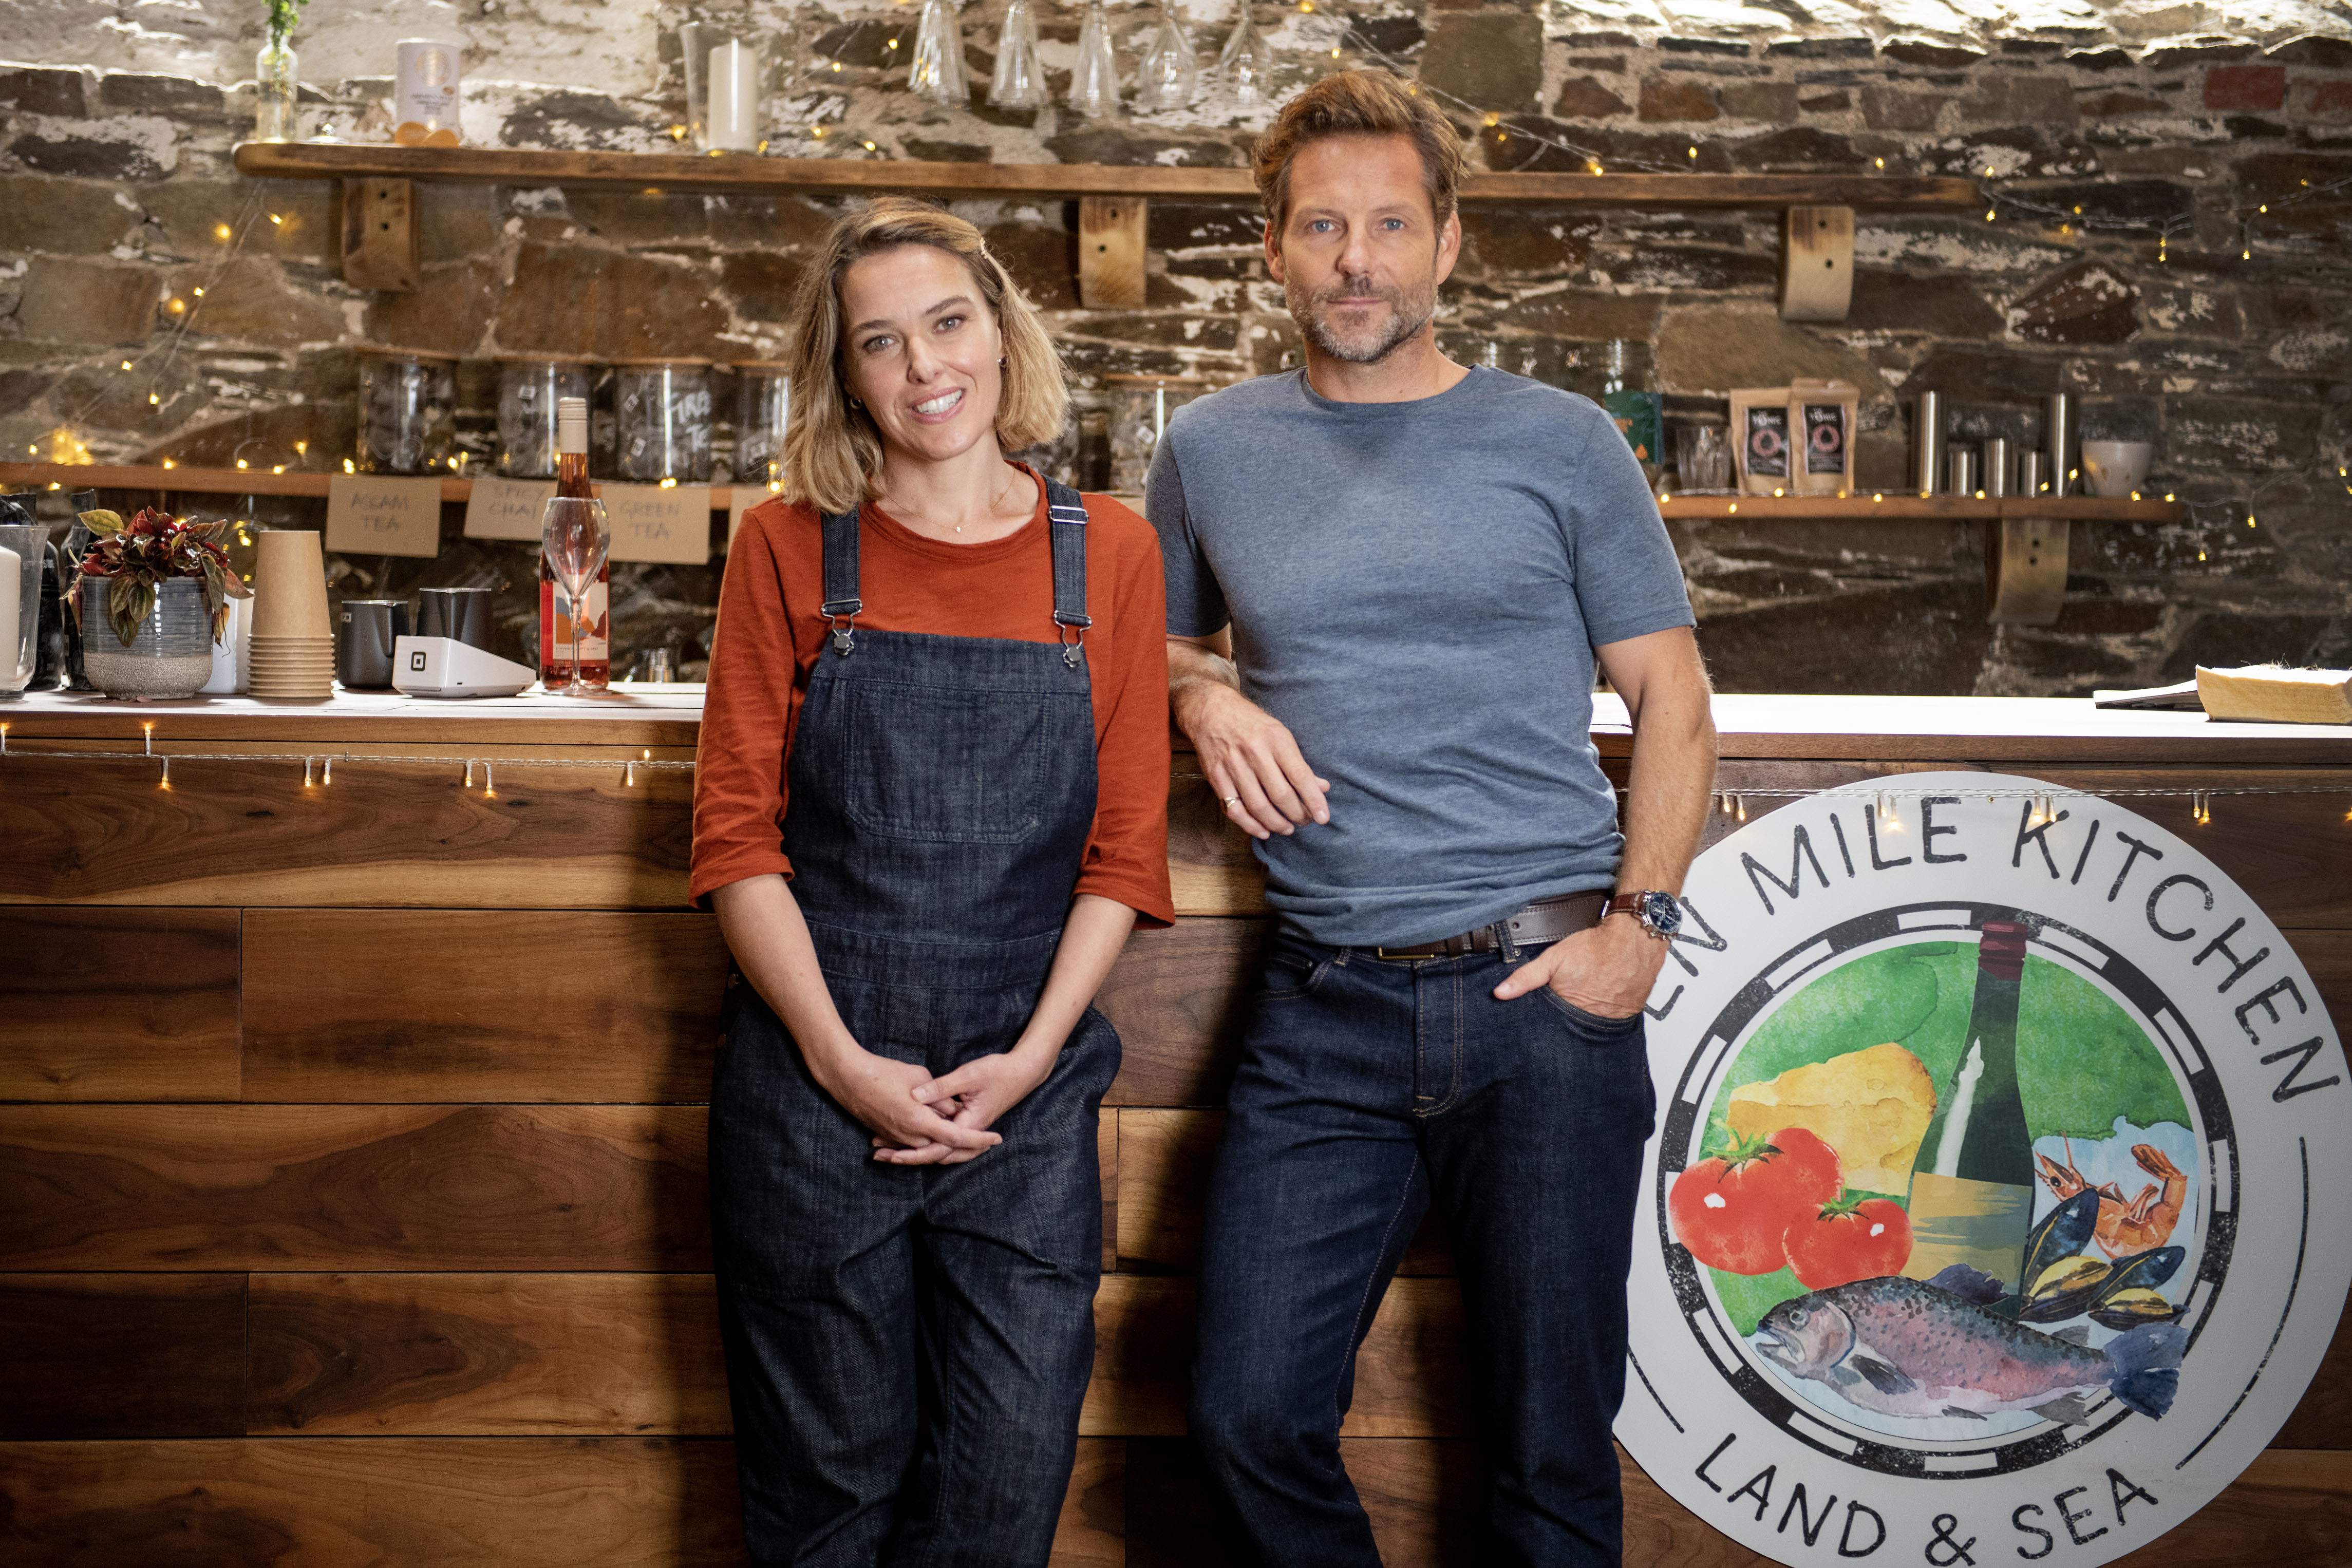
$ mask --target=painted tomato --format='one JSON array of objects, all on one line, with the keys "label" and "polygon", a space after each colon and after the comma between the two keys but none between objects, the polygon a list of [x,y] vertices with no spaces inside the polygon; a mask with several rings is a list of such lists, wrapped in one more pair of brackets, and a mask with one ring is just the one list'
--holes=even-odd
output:
[{"label": "painted tomato", "polygon": [[1788,1266],[1809,1290],[1824,1290],[1863,1280],[1897,1275],[1909,1258],[1913,1237],[1905,1208],[1886,1198],[1856,1197],[1821,1206],[1811,1214],[1796,1217],[1785,1231],[1784,1247]]},{"label": "painted tomato", "polygon": [[1835,1152],[1814,1134],[1793,1128],[1736,1143],[1727,1153],[1704,1159],[1679,1172],[1669,1193],[1668,1208],[1676,1239],[1707,1267],[1745,1275],[1769,1274],[1785,1266],[1784,1236],[1799,1216],[1814,1214],[1843,1189]]}]

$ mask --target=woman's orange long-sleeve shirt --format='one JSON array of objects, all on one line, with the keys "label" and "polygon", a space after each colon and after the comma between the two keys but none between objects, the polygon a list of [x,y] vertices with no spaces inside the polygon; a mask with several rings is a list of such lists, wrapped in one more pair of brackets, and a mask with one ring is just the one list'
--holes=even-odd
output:
[{"label": "woman's orange long-sleeve shirt", "polygon": [[[746,513],[729,552],[698,752],[689,894],[700,904],[713,889],[754,875],[792,873],[780,839],[789,795],[789,756],[811,668],[828,645],[824,619],[821,519],[810,507],[773,500]],[[1097,751],[1098,792],[1095,821],[1075,891],[1110,898],[1137,910],[1146,926],[1172,922],[1165,811],[1170,761],[1163,580],[1157,535],[1142,517],[1118,502],[1093,494],[1084,497],[1088,517],[1087,607],[1095,624],[1085,634]],[[1055,643],[1049,529],[1042,485],[1033,520],[1007,538],[973,545],[949,544],[919,536],[871,503],[861,514],[861,629]]]}]

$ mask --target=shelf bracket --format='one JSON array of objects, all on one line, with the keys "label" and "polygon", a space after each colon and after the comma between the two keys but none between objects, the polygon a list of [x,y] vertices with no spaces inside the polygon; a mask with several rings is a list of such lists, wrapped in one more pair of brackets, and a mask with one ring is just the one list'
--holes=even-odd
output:
[{"label": "shelf bracket", "polygon": [[346,281],[358,287],[392,292],[414,292],[419,271],[415,183],[404,179],[371,177],[343,180],[342,265]]},{"label": "shelf bracket", "polygon": [[1080,304],[1088,308],[1136,308],[1145,303],[1146,284],[1148,201],[1140,196],[1082,196],[1079,201],[1079,256],[1078,278]]},{"label": "shelf bracket", "polygon": [[1788,321],[1843,321],[1850,311],[1853,281],[1855,210],[1848,206],[1791,206],[1785,213],[1780,315]]},{"label": "shelf bracket", "polygon": [[2063,604],[2069,559],[2070,522],[2066,518],[2002,517],[1989,523],[1987,564],[1988,622],[1999,625],[2050,625],[2057,621]]}]

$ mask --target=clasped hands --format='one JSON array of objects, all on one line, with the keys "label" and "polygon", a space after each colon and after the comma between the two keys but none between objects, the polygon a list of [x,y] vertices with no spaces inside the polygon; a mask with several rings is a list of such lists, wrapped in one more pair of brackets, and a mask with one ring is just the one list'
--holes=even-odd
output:
[{"label": "clasped hands", "polygon": [[872,1133],[875,1161],[898,1165],[950,1165],[968,1162],[1003,1142],[992,1124],[1038,1086],[1052,1071],[1059,1050],[1024,1040],[1007,1051],[976,1058],[937,1078],[922,1067],[850,1045],[832,1054],[821,1067],[812,1063],[822,1087]]}]

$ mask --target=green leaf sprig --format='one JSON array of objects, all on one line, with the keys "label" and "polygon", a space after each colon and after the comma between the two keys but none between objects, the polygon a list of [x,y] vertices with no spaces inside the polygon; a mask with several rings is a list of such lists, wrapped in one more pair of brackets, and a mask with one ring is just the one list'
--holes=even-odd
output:
[{"label": "green leaf sprig", "polygon": [[[225,635],[228,600],[252,598],[252,591],[238,578],[219,541],[230,522],[190,523],[159,511],[143,508],[127,521],[110,509],[79,513],[79,521],[96,536],[79,564],[81,578],[108,580],[108,615],[119,640],[126,648],[135,642],[141,625],[153,607],[160,584],[171,580],[194,578],[202,582],[215,643]],[[81,596],[79,591],[68,598],[68,608],[79,626]]]},{"label": "green leaf sprig", "polygon": [[293,33],[305,0],[268,0],[268,32],[273,46],[282,47]]}]

